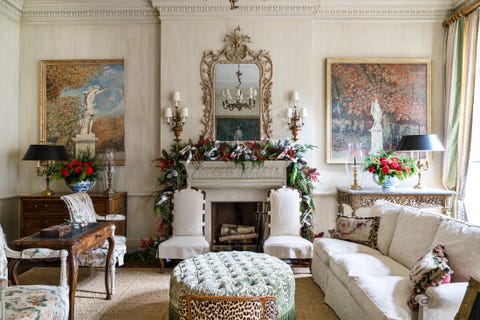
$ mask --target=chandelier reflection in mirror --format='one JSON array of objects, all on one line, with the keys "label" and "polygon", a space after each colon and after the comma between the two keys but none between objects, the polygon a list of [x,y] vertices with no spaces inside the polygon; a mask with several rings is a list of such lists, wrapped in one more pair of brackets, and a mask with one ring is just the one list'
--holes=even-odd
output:
[{"label": "chandelier reflection in mirror", "polygon": [[235,98],[233,99],[230,89],[226,89],[222,90],[222,104],[223,108],[232,111],[235,109],[241,110],[244,109],[252,109],[255,107],[258,93],[257,94],[257,90],[250,87],[248,89],[248,102],[244,102],[244,95],[241,88],[240,88],[242,83],[241,79],[242,73],[240,70],[240,64],[238,64],[238,69],[236,73],[237,79],[237,83],[234,90]]}]

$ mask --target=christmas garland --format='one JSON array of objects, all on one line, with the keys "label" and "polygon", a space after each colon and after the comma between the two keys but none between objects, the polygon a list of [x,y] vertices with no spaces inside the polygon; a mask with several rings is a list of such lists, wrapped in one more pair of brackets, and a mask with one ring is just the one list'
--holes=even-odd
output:
[{"label": "christmas garland", "polygon": [[234,162],[237,167],[241,167],[243,171],[248,163],[254,166],[262,166],[265,161],[269,160],[290,161],[291,163],[287,170],[288,176],[287,186],[297,189],[301,193],[302,199],[301,205],[302,237],[313,241],[314,236],[313,232],[312,219],[314,205],[311,195],[314,188],[313,183],[317,181],[319,174],[316,168],[309,167],[303,156],[307,151],[313,149],[314,145],[304,145],[292,143],[289,139],[284,140],[260,142],[255,141],[239,142],[225,142],[213,141],[208,138],[201,136],[195,143],[191,140],[185,143],[176,142],[172,145],[170,151],[162,150],[162,155],[154,160],[155,166],[160,168],[160,175],[157,180],[161,188],[154,202],[154,212],[159,218],[156,230],[163,237],[170,238],[172,230],[172,205],[171,196],[175,190],[187,186],[187,171],[182,162],[199,161],[215,161]]}]

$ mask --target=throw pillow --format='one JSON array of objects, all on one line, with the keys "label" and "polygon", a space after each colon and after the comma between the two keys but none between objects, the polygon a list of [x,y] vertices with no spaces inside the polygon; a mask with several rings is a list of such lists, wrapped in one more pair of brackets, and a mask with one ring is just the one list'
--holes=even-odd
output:
[{"label": "throw pillow", "polygon": [[425,293],[427,287],[432,286],[437,286],[445,282],[447,279],[453,272],[449,266],[444,245],[438,244],[429,252],[420,258],[414,265],[409,273],[410,285],[410,299],[407,304],[415,311],[418,310],[418,304],[415,300],[416,295]]},{"label": "throw pillow", "polygon": [[336,221],[336,226],[333,233],[332,237],[335,238],[354,242],[366,245],[376,249],[377,246],[377,237],[378,229],[380,222],[380,217],[350,217],[346,216],[338,215]]}]

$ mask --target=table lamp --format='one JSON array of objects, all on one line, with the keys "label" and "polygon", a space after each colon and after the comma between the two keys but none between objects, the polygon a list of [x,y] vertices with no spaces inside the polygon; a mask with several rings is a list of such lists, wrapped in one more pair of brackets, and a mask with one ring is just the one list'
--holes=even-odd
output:
[{"label": "table lamp", "polygon": [[[402,137],[400,142],[397,148],[397,151],[415,151],[419,152],[422,151],[443,151],[445,150],[440,140],[436,134],[431,134],[429,135],[406,135]],[[427,171],[429,169],[429,165],[427,159],[423,165],[420,159],[420,156],[418,156],[417,166],[419,170],[418,171],[418,183],[413,187],[416,189],[420,189],[424,187],[421,184],[421,170]]]},{"label": "table lamp", "polygon": [[[28,149],[23,158],[23,160],[37,160],[37,175],[46,175],[46,189],[42,192],[42,196],[50,196],[54,194],[54,193],[49,187],[50,178],[52,174],[52,170],[54,166],[55,161],[64,161],[68,160],[68,155],[64,146],[56,145],[34,144],[35,145],[30,145]],[[46,170],[40,171],[40,166],[45,166]]]}]

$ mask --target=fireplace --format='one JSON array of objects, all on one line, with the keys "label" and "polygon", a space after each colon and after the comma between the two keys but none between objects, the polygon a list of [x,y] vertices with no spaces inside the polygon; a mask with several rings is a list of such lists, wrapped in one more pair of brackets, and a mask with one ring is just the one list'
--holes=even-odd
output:
[{"label": "fireplace", "polygon": [[258,245],[259,235],[263,229],[260,224],[262,218],[261,213],[263,206],[263,202],[250,201],[246,202],[211,202],[211,238],[212,250],[216,251],[220,250],[239,249],[255,250]]},{"label": "fireplace", "polygon": [[[234,248],[234,244],[223,245],[218,242],[217,226],[219,219],[224,219],[221,213],[217,217],[217,212],[227,212],[226,222],[220,222],[229,225],[232,217],[240,216],[239,220],[230,224],[244,225],[244,224],[250,225],[256,218],[257,205],[260,204],[260,211],[262,207],[261,204],[266,201],[269,189],[276,188],[286,185],[286,171],[291,162],[285,161],[267,161],[261,166],[252,166],[247,163],[244,171],[241,166],[237,167],[231,162],[227,163],[222,161],[206,161],[199,163],[190,163],[185,165],[188,173],[188,182],[190,186],[198,188],[206,192],[205,221],[205,235],[212,245],[212,250],[230,250],[239,248]],[[229,202],[241,207],[245,205],[248,209],[239,209],[239,213],[227,213],[238,209],[233,209],[228,204]],[[248,250],[256,250],[255,244],[249,244]],[[246,211],[252,212],[247,215],[251,218],[243,217]]]}]

